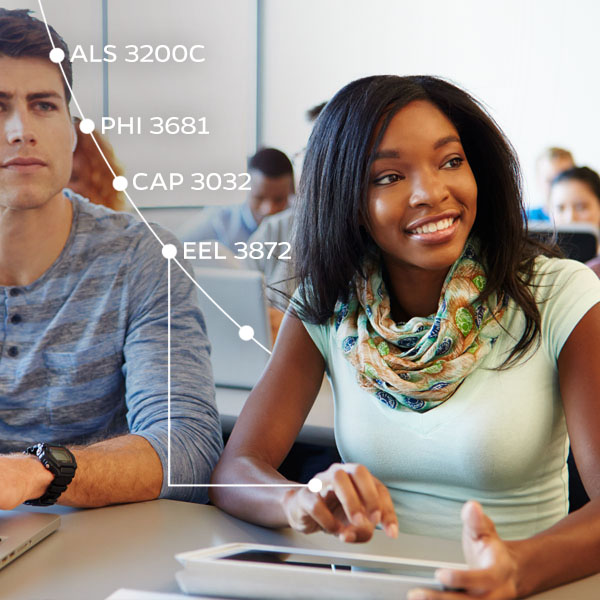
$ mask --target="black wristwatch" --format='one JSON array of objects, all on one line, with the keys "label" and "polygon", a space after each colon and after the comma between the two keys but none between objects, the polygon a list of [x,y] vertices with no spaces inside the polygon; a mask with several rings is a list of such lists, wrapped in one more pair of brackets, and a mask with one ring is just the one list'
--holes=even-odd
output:
[{"label": "black wristwatch", "polygon": [[54,475],[54,479],[45,492],[40,498],[27,500],[25,504],[37,506],[49,506],[54,504],[67,487],[74,477],[77,466],[75,458],[71,452],[65,447],[61,446],[54,446],[43,443],[39,443],[25,449],[24,454],[28,454],[35,455],[46,468]]}]

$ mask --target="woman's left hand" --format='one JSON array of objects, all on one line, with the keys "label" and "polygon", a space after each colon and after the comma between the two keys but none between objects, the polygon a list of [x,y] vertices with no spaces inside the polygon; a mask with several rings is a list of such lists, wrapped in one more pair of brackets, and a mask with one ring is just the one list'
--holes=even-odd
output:
[{"label": "woman's left hand", "polygon": [[419,588],[411,591],[406,600],[464,600],[474,598],[482,600],[511,600],[517,598],[517,565],[508,544],[500,538],[491,519],[484,513],[480,504],[470,500],[463,507],[461,515],[463,523],[463,532],[462,536],[463,548],[469,570],[459,570],[441,569],[436,572],[436,579],[445,586],[459,591],[440,591]]}]

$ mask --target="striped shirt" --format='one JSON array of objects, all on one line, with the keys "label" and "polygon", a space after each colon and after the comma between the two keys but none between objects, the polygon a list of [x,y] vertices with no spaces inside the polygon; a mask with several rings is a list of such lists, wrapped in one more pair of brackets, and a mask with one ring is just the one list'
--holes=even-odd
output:
[{"label": "striped shirt", "polygon": [[[65,445],[86,444],[130,432],[145,438],[157,452],[164,470],[160,497],[202,502],[207,500],[206,488],[168,487],[167,434],[167,260],[162,257],[161,246],[145,225],[131,216],[94,205],[76,195],[68,194],[73,206],[73,220],[70,235],[59,257],[39,279],[25,287],[0,287],[0,453],[22,450],[31,444],[39,441]],[[210,348],[193,284],[174,263],[171,268],[172,343],[171,412],[171,483],[206,484],[223,447],[209,356]],[[153,227],[164,243],[174,243],[183,255],[177,239],[159,226]]]}]

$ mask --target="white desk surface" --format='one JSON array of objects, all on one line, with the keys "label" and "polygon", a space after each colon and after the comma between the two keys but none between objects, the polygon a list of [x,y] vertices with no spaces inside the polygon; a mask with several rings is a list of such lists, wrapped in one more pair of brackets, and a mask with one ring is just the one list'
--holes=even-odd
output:
[{"label": "white desk surface", "polygon": [[[178,592],[174,575],[181,567],[173,555],[179,552],[231,542],[252,542],[301,546],[311,548],[342,548],[346,551],[367,552],[439,560],[462,561],[460,543],[432,538],[402,535],[396,540],[390,540],[379,531],[368,544],[346,545],[325,534],[302,535],[290,530],[269,530],[240,521],[213,507],[166,500],[123,505],[98,509],[82,510],[54,507],[48,511],[61,513],[62,522],[60,529],[0,571],[0,598],[14,600],[102,600],[119,588],[128,588],[169,593]],[[598,600],[600,588],[600,574],[536,596],[536,600]],[[31,510],[26,507],[17,510]]]},{"label": "white desk surface", "polygon": [[[333,431],[334,421],[333,395],[328,380],[324,378],[320,391],[297,439],[301,442],[332,446],[336,446]],[[225,433],[230,433],[237,419],[249,394],[250,390],[232,388],[216,386],[216,400],[221,419],[222,428]]]}]

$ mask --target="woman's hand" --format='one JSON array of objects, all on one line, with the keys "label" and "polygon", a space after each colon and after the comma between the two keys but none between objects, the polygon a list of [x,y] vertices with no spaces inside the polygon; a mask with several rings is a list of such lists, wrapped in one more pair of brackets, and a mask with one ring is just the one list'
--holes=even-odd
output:
[{"label": "woman's hand", "polygon": [[386,534],[391,537],[398,537],[398,525],[392,501],[387,488],[362,465],[352,464],[334,464],[326,471],[316,476],[324,484],[320,493],[310,492],[307,488],[299,488],[292,490],[286,494],[282,503],[284,512],[291,527],[303,533],[311,533],[321,530],[337,536],[344,542],[364,542],[370,539],[376,526],[381,523]]},{"label": "woman's hand", "polygon": [[466,571],[442,569],[436,573],[436,577],[444,586],[462,591],[440,591],[421,589],[412,590],[408,595],[408,600],[464,600],[472,598],[483,600],[511,600],[517,598],[517,566],[508,544],[499,537],[491,519],[485,515],[479,502],[469,501],[462,508],[463,533],[462,538],[464,554],[470,569]]}]

